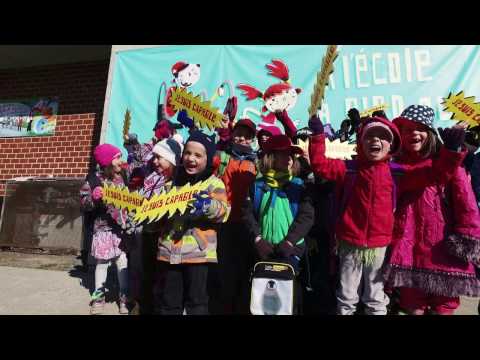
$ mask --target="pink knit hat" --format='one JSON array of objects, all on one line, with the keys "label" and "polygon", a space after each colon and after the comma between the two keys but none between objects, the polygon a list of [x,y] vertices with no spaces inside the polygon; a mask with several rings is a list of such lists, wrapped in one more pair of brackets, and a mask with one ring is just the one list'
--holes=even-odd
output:
[{"label": "pink knit hat", "polygon": [[121,150],[114,146],[110,144],[105,143],[97,146],[94,151],[94,157],[96,161],[100,166],[105,167],[111,164],[114,159],[117,155],[121,155]]}]

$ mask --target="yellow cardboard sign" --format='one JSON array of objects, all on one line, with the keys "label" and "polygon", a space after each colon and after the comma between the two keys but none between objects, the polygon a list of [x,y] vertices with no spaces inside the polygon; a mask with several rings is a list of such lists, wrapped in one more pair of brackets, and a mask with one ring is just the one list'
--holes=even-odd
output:
[{"label": "yellow cardboard sign", "polygon": [[381,111],[381,110],[385,111],[388,107],[388,105],[386,104],[381,104],[367,109],[363,111],[360,113],[360,117],[368,117],[372,115],[374,111]]},{"label": "yellow cardboard sign", "polygon": [[463,121],[467,123],[471,126],[478,126],[480,123],[480,103],[475,103],[475,96],[468,97],[464,97],[464,92],[462,91],[457,94],[452,96],[451,92],[448,97],[443,99],[445,100],[441,103],[446,107],[442,111],[453,113],[451,117],[452,120]]},{"label": "yellow cardboard sign", "polygon": [[188,184],[180,188],[172,188],[169,192],[165,192],[154,196],[148,200],[145,200],[141,207],[137,208],[134,220],[139,223],[140,223],[147,219],[151,222],[162,218],[167,213],[170,218],[177,210],[180,214],[184,214],[189,204],[192,200],[194,195],[199,192],[207,189],[212,184],[212,178],[211,178],[193,185]]},{"label": "yellow cardboard sign", "polygon": [[218,108],[212,107],[210,101],[202,101],[199,95],[196,96],[182,88],[178,87],[172,90],[171,104],[176,111],[186,110],[189,117],[194,119],[195,124],[200,128],[207,128],[211,130],[218,128],[224,127],[223,122],[223,114],[219,112]]},{"label": "yellow cardboard sign", "polygon": [[333,141],[331,141],[327,138],[325,141],[326,149],[325,156],[328,158],[335,159],[350,160],[353,156],[357,154],[355,150],[357,144],[350,144],[347,142],[341,142],[340,139],[336,139]]},{"label": "yellow cardboard sign", "polygon": [[102,201],[107,204],[111,204],[116,207],[122,209],[128,209],[128,211],[133,211],[140,207],[145,199],[144,197],[137,192],[131,192],[125,187],[121,187],[114,185],[109,185],[107,184],[102,187],[103,193]]},{"label": "yellow cardboard sign", "polygon": [[[352,159],[352,156],[356,155],[355,147],[356,149],[356,144],[348,144],[348,142],[341,142],[340,139],[335,139],[334,141],[330,141],[327,137],[325,141],[326,150],[325,155],[327,158],[336,159],[348,160]],[[298,146],[303,150],[305,154],[309,154],[309,138],[305,141],[299,138],[297,147]]]}]

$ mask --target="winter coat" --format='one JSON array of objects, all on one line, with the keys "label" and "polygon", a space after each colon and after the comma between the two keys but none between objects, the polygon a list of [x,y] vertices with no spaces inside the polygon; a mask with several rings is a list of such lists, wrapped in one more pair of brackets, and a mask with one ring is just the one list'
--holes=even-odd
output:
[{"label": "winter coat", "polygon": [[165,226],[161,230],[159,240],[159,248],[157,259],[172,264],[207,263],[217,263],[217,232],[219,224],[226,222],[230,212],[230,207],[228,203],[224,183],[214,175],[208,180],[213,182],[207,189],[208,194],[212,198],[211,207],[215,209],[211,215],[195,219],[190,217],[187,210],[186,214],[182,216],[175,216],[167,220]]},{"label": "winter coat", "polygon": [[[305,243],[301,241],[308,233],[313,225],[315,216],[314,213],[313,201],[310,192],[304,188],[300,196],[297,213],[296,213],[292,223],[289,228],[288,232],[283,241],[288,241],[294,245],[296,255],[300,256],[304,253]],[[253,186],[252,186],[247,197],[242,206],[242,219],[247,229],[247,237],[252,244],[257,236],[261,235],[260,221],[259,217],[261,214],[257,215],[254,206],[254,195]],[[288,182],[283,188],[290,186]],[[262,178],[258,180],[258,182],[263,182]],[[268,194],[266,191],[263,195]]]},{"label": "winter coat", "polygon": [[110,180],[106,179],[102,171],[87,175],[87,180],[82,186],[80,190],[80,202],[81,210],[91,212],[94,219],[92,243],[91,253],[94,258],[104,260],[108,260],[120,255],[124,251],[128,251],[130,243],[132,240],[132,235],[127,234],[122,228],[129,221],[131,225],[131,220],[128,216],[128,211],[115,208],[113,205],[105,205],[101,200],[95,201],[92,197],[92,192],[95,187],[105,184],[113,184],[119,186],[126,186],[126,178],[121,177],[114,180]]},{"label": "winter coat", "polygon": [[[357,146],[358,159],[355,160],[357,172],[351,193],[346,203],[343,213],[339,215],[335,229],[336,238],[358,247],[367,248],[385,247],[391,243],[394,223],[394,181],[389,163],[390,158],[374,162],[366,159],[360,142]],[[442,149],[440,158],[429,168],[418,166],[401,165],[400,169],[403,173],[401,181],[406,189],[422,188],[443,178],[453,171],[463,160],[465,153],[457,153]],[[327,180],[337,182],[337,199],[340,199],[345,183],[347,168],[345,161],[336,159],[326,159],[325,154],[325,134],[311,136],[309,148],[311,166],[315,174]],[[389,126],[394,135],[393,147],[398,149],[401,143],[400,136],[397,127],[387,120],[375,117],[375,121],[380,121]],[[357,138],[361,138],[361,128]]]},{"label": "winter coat", "polygon": [[228,162],[223,170],[223,174],[219,174],[222,181],[224,182],[228,200],[231,206],[231,213],[229,218],[229,222],[241,223],[242,212],[241,208],[247,196],[249,188],[255,180],[257,172],[255,161],[255,156],[253,152],[246,157],[237,155],[229,148],[224,154],[220,155],[220,159],[226,158]]},{"label": "winter coat", "polygon": [[476,199],[478,207],[480,207],[480,153],[478,153],[474,155],[474,156],[470,174],[471,174],[471,180],[474,194],[475,194]]},{"label": "winter coat", "polygon": [[[480,281],[476,278],[474,265],[480,266],[480,215],[468,176],[463,167],[458,167],[446,185],[437,184],[411,191],[402,191],[398,204],[390,259],[386,271],[386,278],[389,284],[420,289],[429,294],[453,297],[464,295],[469,296],[480,296]],[[427,159],[419,162],[428,167],[432,167],[432,159]],[[403,163],[411,163],[410,158],[399,159]]]}]

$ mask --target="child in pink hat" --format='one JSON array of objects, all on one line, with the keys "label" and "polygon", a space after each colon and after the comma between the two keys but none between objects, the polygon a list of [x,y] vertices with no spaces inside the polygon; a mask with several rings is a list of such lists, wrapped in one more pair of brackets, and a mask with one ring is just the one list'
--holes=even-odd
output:
[{"label": "child in pink hat", "polygon": [[94,149],[94,158],[98,165],[97,171],[88,175],[86,181],[80,190],[81,204],[82,211],[94,211],[94,226],[91,253],[96,260],[95,281],[95,290],[92,295],[91,308],[91,314],[102,314],[105,302],[105,286],[108,268],[112,262],[116,263],[120,291],[119,304],[119,313],[128,314],[127,302],[128,284],[128,275],[126,249],[125,245],[129,238],[133,227],[126,210],[119,210],[111,205],[107,205],[102,202],[103,193],[102,186],[109,184],[120,186],[127,186],[127,175],[124,168],[120,150],[111,144],[101,144]]}]

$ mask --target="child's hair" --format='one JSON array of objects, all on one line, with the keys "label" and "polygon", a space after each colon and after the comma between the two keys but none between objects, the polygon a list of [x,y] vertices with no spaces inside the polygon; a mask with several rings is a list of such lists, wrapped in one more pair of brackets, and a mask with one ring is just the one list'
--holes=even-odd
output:
[{"label": "child's hair", "polygon": [[[109,166],[103,167],[100,168],[103,173],[107,179],[112,180],[114,177],[114,173],[113,166],[111,163]],[[125,170],[123,168],[120,173],[120,174],[125,180],[127,177],[127,175]]]},{"label": "child's hair", "polygon": [[[273,153],[265,153],[258,161],[258,167],[260,172],[264,175],[270,170],[274,168],[274,160],[275,154]],[[297,158],[293,155],[290,155],[293,157],[293,163],[291,171],[293,176],[297,176],[300,172],[300,164]]]},{"label": "child's hair", "polygon": [[430,157],[434,157],[438,155],[440,148],[440,142],[437,136],[432,130],[428,130],[427,133],[427,138],[421,150],[420,151],[420,156],[425,159]]}]

